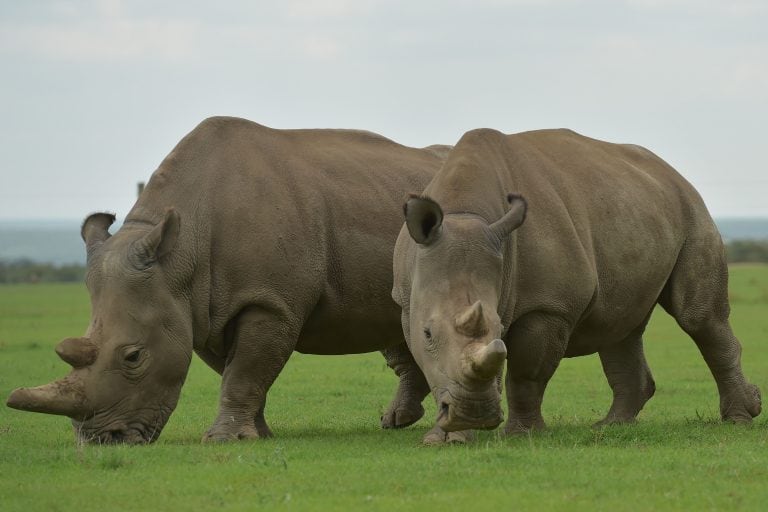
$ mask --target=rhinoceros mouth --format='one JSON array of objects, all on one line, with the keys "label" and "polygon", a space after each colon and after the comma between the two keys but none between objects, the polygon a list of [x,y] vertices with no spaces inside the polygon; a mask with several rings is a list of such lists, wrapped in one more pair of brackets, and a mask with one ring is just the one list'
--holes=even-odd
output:
[{"label": "rhinoceros mouth", "polygon": [[152,442],[145,433],[145,431],[133,428],[122,430],[110,430],[98,432],[95,431],[77,430],[76,434],[79,443],[88,444],[146,444]]},{"label": "rhinoceros mouth", "polygon": [[161,408],[149,422],[137,421],[126,422],[118,420],[105,423],[101,422],[98,414],[84,421],[72,420],[77,442],[84,444],[148,444],[154,442],[160,435],[172,411]]},{"label": "rhinoceros mouth", "polygon": [[437,425],[447,432],[460,430],[477,429],[488,430],[496,428],[503,420],[504,416],[500,406],[500,394],[494,393],[473,394],[463,396],[463,394],[455,394],[446,389],[438,394],[438,408]]},{"label": "rhinoceros mouth", "polygon": [[162,427],[150,428],[143,425],[133,424],[128,427],[94,428],[89,428],[83,423],[72,420],[73,425],[77,442],[84,444],[148,444],[153,442],[159,437]]}]

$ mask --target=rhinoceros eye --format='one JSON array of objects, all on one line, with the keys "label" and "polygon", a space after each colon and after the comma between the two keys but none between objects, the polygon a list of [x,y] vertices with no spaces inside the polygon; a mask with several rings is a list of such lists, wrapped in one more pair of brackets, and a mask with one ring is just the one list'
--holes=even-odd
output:
[{"label": "rhinoceros eye", "polygon": [[433,333],[430,327],[424,327],[423,331],[425,339],[424,344],[424,348],[431,354],[436,356],[438,352],[439,348],[439,344],[438,339]]},{"label": "rhinoceros eye", "polygon": [[135,363],[139,361],[141,354],[141,350],[139,349],[135,349],[128,353],[125,357],[125,361],[132,363]]}]

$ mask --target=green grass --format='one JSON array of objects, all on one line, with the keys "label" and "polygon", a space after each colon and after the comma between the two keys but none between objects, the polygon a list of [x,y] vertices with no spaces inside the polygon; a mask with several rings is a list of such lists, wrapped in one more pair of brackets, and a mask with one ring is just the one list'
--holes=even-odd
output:
[{"label": "green grass", "polygon": [[[488,510],[501,508],[527,510],[762,510],[768,500],[768,427],[762,415],[749,428],[719,424],[716,387],[696,347],[661,310],[655,314],[646,336],[646,352],[658,389],[635,425],[591,430],[590,425],[604,415],[610,403],[610,393],[596,356],[565,360],[548,388],[544,412],[549,431],[504,440],[497,432],[482,432],[473,445],[436,448],[421,447],[420,441],[435,414],[430,402],[426,418],[410,428],[398,431],[380,431],[377,421],[397,382],[379,354],[326,357],[295,354],[271,391],[266,416],[276,436],[270,440],[220,445],[201,445],[198,441],[215,416],[220,378],[195,358],[179,404],[159,441],[151,446],[76,446],[67,418],[19,412],[0,406],[0,511],[113,510]],[[88,297],[82,285],[0,286],[0,397],[5,398],[14,387],[45,383],[66,373],[67,368],[52,351],[61,338],[83,334],[89,314]],[[768,393],[768,266],[735,266],[730,273],[734,329],[744,345],[743,364],[748,378]]]}]

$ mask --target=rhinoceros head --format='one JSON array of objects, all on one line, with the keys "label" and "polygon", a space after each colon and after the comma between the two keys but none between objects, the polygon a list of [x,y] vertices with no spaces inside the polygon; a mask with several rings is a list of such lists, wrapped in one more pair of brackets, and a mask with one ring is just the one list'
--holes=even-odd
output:
[{"label": "rhinoceros head", "polygon": [[478,215],[461,213],[444,216],[438,203],[426,197],[412,197],[405,205],[406,227],[411,239],[417,244],[410,268],[404,272],[409,278],[410,290],[396,288],[401,285],[396,278],[393,296],[400,295],[408,305],[403,308],[403,325],[411,352],[427,378],[439,407],[437,424],[446,431],[495,428],[503,419],[500,401],[501,375],[507,352],[502,337],[502,325],[498,312],[503,262],[502,251],[506,239],[525,219],[526,203],[520,196],[509,195],[510,209],[502,218],[491,224]]},{"label": "rhinoceros head", "polygon": [[112,237],[108,230],[115,218],[110,214],[93,214],[85,220],[81,231],[88,253],[86,284],[91,298],[92,311],[90,324],[84,337],[64,339],[56,348],[57,354],[73,368],[64,378],[39,387],[16,389],[8,399],[8,406],[22,410],[63,415],[72,418],[76,436],[80,441],[106,443],[114,442],[135,443],[151,442],[158,437],[176,404],[191,358],[191,323],[175,279],[169,279],[166,263],[179,235],[180,222],[178,214],[170,209],[157,225],[127,224]]}]

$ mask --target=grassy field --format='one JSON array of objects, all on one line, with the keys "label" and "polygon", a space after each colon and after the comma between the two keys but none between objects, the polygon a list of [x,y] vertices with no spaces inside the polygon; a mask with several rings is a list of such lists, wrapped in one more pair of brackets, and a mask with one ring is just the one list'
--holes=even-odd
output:
[{"label": "grassy field", "polygon": [[[0,406],[0,511],[114,510],[489,510],[502,508],[524,510],[763,510],[768,500],[768,412],[748,427],[719,424],[715,384],[696,348],[667,315],[658,310],[646,334],[646,353],[657,384],[657,394],[647,405],[636,425],[591,430],[590,425],[604,415],[610,403],[610,392],[596,356],[564,361],[548,388],[544,413],[550,428],[544,433],[505,439],[495,431],[481,433],[472,445],[428,448],[419,445],[434,416],[434,406],[429,402],[427,416],[414,426],[400,431],[380,431],[377,421],[397,382],[379,354],[326,357],[295,354],[271,391],[266,416],[276,437],[270,440],[222,445],[201,445],[198,441],[215,416],[220,378],[195,358],[178,406],[159,441],[151,446],[76,446],[67,418],[19,412]],[[88,297],[82,285],[0,286],[0,396],[3,400],[14,387],[42,384],[65,374],[68,368],[52,351],[61,338],[83,334],[89,314]],[[743,363],[747,376],[768,395],[768,266],[738,266],[731,269],[732,320],[744,347]]]}]

